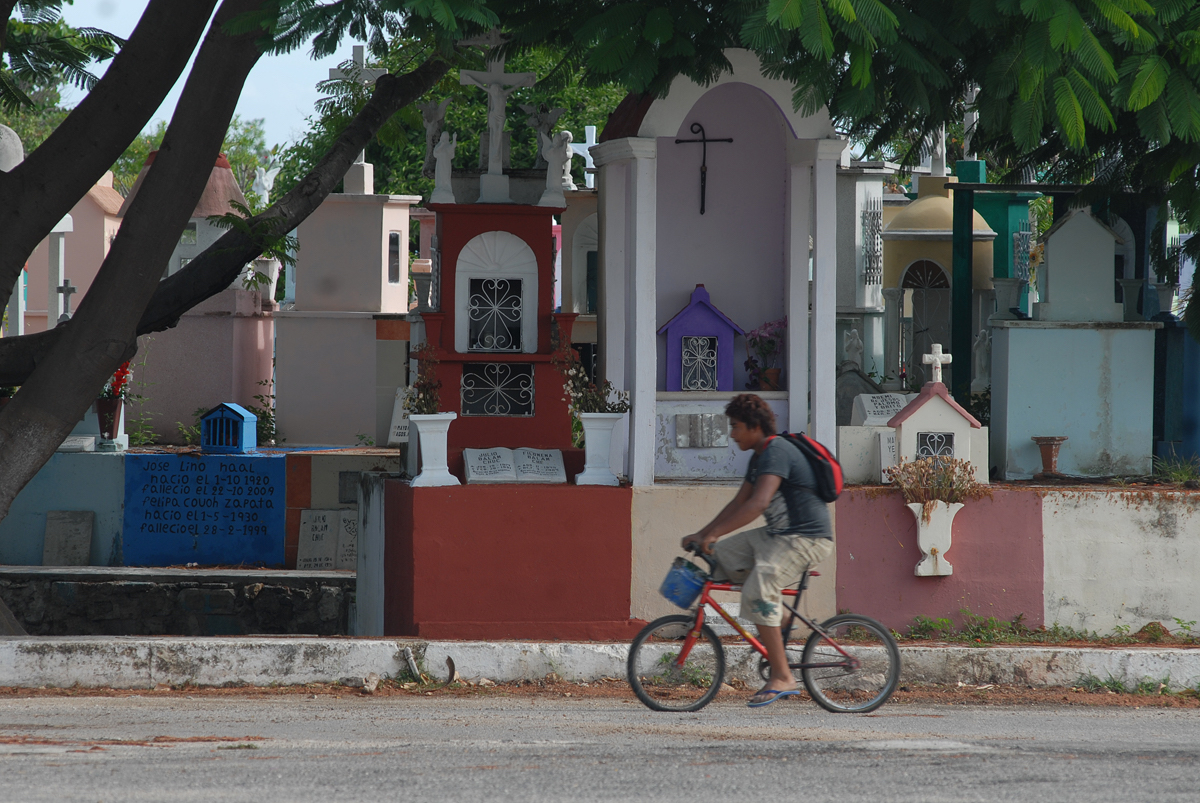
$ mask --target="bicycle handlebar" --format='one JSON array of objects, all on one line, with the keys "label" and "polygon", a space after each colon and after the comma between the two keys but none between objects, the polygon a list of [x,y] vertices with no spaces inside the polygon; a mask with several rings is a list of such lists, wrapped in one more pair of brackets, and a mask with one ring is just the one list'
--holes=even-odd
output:
[{"label": "bicycle handlebar", "polygon": [[701,550],[696,542],[688,544],[684,551],[690,552],[701,558],[708,564],[710,573],[715,572],[717,564],[713,557]]}]

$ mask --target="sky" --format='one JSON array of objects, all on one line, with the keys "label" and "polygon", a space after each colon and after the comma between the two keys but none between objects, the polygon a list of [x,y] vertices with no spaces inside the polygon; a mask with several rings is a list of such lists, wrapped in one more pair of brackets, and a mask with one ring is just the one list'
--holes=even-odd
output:
[{"label": "sky", "polygon": [[[297,140],[306,128],[305,117],[314,114],[314,105],[319,96],[315,83],[328,78],[328,70],[350,57],[352,42],[346,40],[339,54],[315,61],[306,48],[283,55],[262,57],[249,76],[235,112],[247,119],[263,118],[267,147]],[[74,0],[74,5],[63,5],[63,18],[73,27],[97,27],[126,38],[131,33],[147,4],[147,0]],[[155,115],[153,121],[170,119],[191,67],[190,63]],[[69,87],[64,94],[64,105],[72,106],[82,99],[84,92]]]}]

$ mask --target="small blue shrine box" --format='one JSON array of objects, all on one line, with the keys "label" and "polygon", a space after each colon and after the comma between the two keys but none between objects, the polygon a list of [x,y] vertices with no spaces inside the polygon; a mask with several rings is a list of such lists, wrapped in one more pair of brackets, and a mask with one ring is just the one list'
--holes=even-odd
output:
[{"label": "small blue shrine box", "polygon": [[689,304],[658,330],[658,334],[666,336],[666,391],[733,391],[734,343],[736,335],[745,335],[744,331],[714,306],[703,284],[699,284],[693,292]]},{"label": "small blue shrine box", "polygon": [[223,403],[201,416],[201,447],[204,452],[233,454],[253,451],[256,447],[256,427],[257,417],[236,403]]}]

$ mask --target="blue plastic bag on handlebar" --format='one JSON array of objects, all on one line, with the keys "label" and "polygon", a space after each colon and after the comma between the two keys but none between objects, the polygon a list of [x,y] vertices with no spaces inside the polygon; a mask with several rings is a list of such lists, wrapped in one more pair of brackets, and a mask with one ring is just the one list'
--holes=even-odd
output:
[{"label": "blue plastic bag on handlebar", "polygon": [[667,600],[680,607],[686,609],[690,608],[700,594],[708,576],[695,564],[681,557],[677,557],[662,584],[659,591]]}]

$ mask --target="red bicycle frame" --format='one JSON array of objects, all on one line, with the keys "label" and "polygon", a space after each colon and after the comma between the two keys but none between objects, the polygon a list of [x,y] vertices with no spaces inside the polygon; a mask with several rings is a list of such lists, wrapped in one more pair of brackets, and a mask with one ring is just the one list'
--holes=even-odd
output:
[{"label": "red bicycle frame", "polygon": [[[727,582],[714,582],[710,580],[702,588],[695,624],[685,639],[676,662],[682,668],[691,650],[700,637],[706,614],[706,606],[710,606],[756,651],[764,658],[768,657],[767,649],[718,603],[710,594],[715,591],[741,591],[741,585]],[[797,618],[812,630],[819,633],[845,658],[845,662],[833,663],[791,665],[793,668],[826,668],[847,667],[857,669],[860,660],[846,651],[816,624],[801,614],[793,607],[784,602],[784,607],[791,613],[784,634],[784,645]],[[807,576],[819,576],[819,572],[808,572],[797,588],[789,588],[782,591],[782,596],[798,598],[807,583]]]}]

